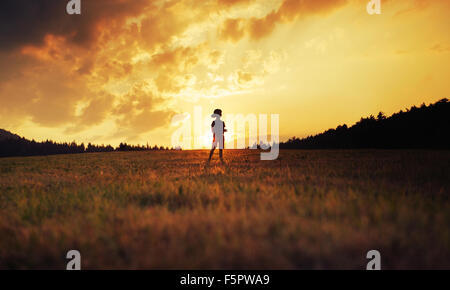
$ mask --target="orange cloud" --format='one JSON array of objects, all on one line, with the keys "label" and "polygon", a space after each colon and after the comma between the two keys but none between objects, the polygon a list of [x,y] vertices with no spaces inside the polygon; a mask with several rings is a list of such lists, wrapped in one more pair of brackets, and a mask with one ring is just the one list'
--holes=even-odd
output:
[{"label": "orange cloud", "polygon": [[237,76],[238,76],[237,80],[239,84],[244,84],[253,80],[253,77],[251,73],[245,72],[239,70],[238,72],[237,70]]},{"label": "orange cloud", "polygon": [[164,52],[156,54],[152,58],[150,64],[154,69],[158,71],[158,76],[154,80],[159,92],[169,92],[178,93],[183,86],[181,83],[176,80],[176,76],[181,76],[186,73],[199,62],[199,56],[202,54],[205,47],[202,43],[195,47],[179,47],[173,50],[164,51]]},{"label": "orange cloud", "polygon": [[103,93],[98,96],[92,97],[87,105],[82,111],[80,116],[76,118],[76,123],[71,127],[67,128],[66,133],[73,133],[81,131],[91,126],[100,124],[103,121],[109,116],[113,105],[114,96],[105,94]]},{"label": "orange cloud", "polygon": [[[158,1],[148,0],[107,0],[85,1],[81,17],[65,15],[65,1],[40,0],[35,6],[29,6],[26,0],[6,0],[1,13],[0,26],[0,63],[4,69],[0,69],[0,110],[2,117],[10,123],[28,120],[37,125],[52,128],[62,128],[66,134],[76,134],[107,121],[115,125],[115,134],[128,134],[133,137],[165,125],[174,111],[166,100],[169,96],[180,93],[185,89],[205,85],[209,79],[208,73],[216,70],[224,64],[224,55],[222,51],[210,47],[208,39],[190,43],[179,42],[184,38],[194,37],[186,34],[189,28],[205,21],[227,9],[243,9],[257,2],[250,0],[213,0],[202,6],[191,0]],[[292,21],[301,13],[316,13],[336,6],[339,1],[295,1],[287,0],[282,2],[279,8],[260,18],[225,18],[225,22],[214,30],[220,39],[235,42],[247,35],[253,39],[259,39],[270,34],[278,23]],[[239,87],[248,86],[257,79],[259,73],[243,69],[229,68],[222,76],[233,74],[232,84]],[[220,88],[215,83],[216,89],[228,90],[224,81]],[[210,88],[200,87],[208,94]],[[29,10],[22,10],[25,5]]]},{"label": "orange cloud", "polygon": [[279,8],[270,12],[265,16],[261,18],[252,17],[248,19],[227,19],[222,26],[220,37],[225,40],[238,41],[247,34],[249,35],[251,39],[257,40],[270,35],[278,24],[285,22],[291,22],[301,17],[305,17],[316,14],[326,13],[347,3],[347,0],[317,0],[313,1],[303,0],[284,0]]},{"label": "orange cloud", "polygon": [[220,5],[229,6],[245,4],[248,4],[252,2],[254,0],[218,0],[218,2]]},{"label": "orange cloud", "polygon": [[244,20],[242,19],[227,19],[220,28],[219,33],[219,37],[224,40],[229,40],[235,42],[239,41],[243,36],[244,36],[245,32],[243,24],[244,24]]},{"label": "orange cloud", "polygon": [[429,49],[435,52],[440,53],[450,52],[450,45],[440,44],[442,43],[438,43],[434,45]]},{"label": "orange cloud", "polygon": [[[177,83],[172,80],[198,62],[196,47],[168,48],[174,36],[181,33],[188,27],[186,23],[191,18],[182,19],[178,13],[182,1],[170,1],[158,6],[154,6],[155,1],[143,0],[132,1],[116,0],[108,1],[100,0],[83,2],[83,14],[79,17],[66,15],[60,3],[44,0],[24,11],[18,2],[8,2],[4,5],[14,11],[13,16],[0,19],[0,23],[9,19],[10,23],[1,27],[1,31],[9,27],[15,27],[11,23],[18,22],[14,30],[1,35],[0,52],[8,48],[9,52],[0,53],[0,63],[6,65],[1,68],[10,67],[9,72],[0,68],[0,83],[4,83],[0,89],[0,110],[2,117],[8,116],[8,123],[16,123],[13,119],[24,121],[29,120],[37,125],[56,128],[64,127],[67,134],[77,133],[112,118],[116,125],[118,131],[123,130],[135,135],[164,125],[173,112],[170,108],[166,108],[163,99],[155,97],[156,91],[135,97],[136,89],[125,89],[130,84],[140,83],[139,74],[150,73],[156,76],[147,79],[154,82],[161,92],[178,91]],[[135,65],[132,58],[144,49],[153,54],[153,49],[159,51],[151,57],[150,70],[134,72]],[[118,92],[115,86],[121,82],[121,87]],[[23,29],[33,33],[20,33]],[[55,15],[46,15],[49,10]],[[12,72],[18,73],[12,78]],[[156,109],[153,105],[161,107]]]},{"label": "orange cloud", "polygon": [[[367,18],[365,12],[365,1],[347,0],[282,0],[276,1],[232,0],[208,0],[200,3],[196,0],[100,0],[84,1],[82,16],[69,16],[65,14],[66,1],[40,0],[30,6],[27,0],[4,0],[0,12],[0,122],[13,131],[25,122],[31,128],[35,127],[47,132],[63,133],[61,138],[73,140],[72,136],[99,136],[103,134],[109,138],[138,138],[142,134],[165,127],[173,114],[192,99],[205,104],[228,98],[225,103],[230,106],[233,96],[250,93],[269,95],[276,89],[287,95],[303,90],[305,97],[314,94],[319,86],[307,89],[315,75],[320,76],[327,72],[317,71],[325,57],[334,67],[343,67],[344,55],[350,58],[361,51],[372,53],[367,43],[371,34],[357,34],[359,27],[372,28],[372,21],[381,18]],[[324,15],[344,6],[348,2],[355,6],[341,14],[336,13],[336,23],[348,32],[348,41],[354,41],[354,50],[336,41],[336,56],[326,45],[331,41],[326,36],[330,27],[321,28],[311,24],[311,33],[324,33],[324,36],[289,39],[291,31],[287,30],[261,45],[255,41],[266,38],[285,28],[285,24],[301,20],[310,16]],[[440,24],[429,24],[428,31],[436,32],[435,38],[430,34],[423,42],[430,58],[449,52],[444,21],[439,17]],[[430,11],[436,1],[386,1],[386,15],[394,15],[397,10],[430,6]],[[408,48],[409,52],[422,49],[414,46],[415,38],[408,42],[400,41],[415,31],[398,36],[394,47],[383,44],[386,51],[395,52],[397,48]],[[397,27],[392,17],[382,22],[387,34],[380,36],[380,46]],[[323,52],[319,59],[308,59],[313,55],[304,47],[305,43]],[[354,9],[361,9],[361,15],[353,19],[346,18]],[[251,40],[234,45],[225,42],[236,43],[244,38]],[[414,16],[416,12],[405,14],[405,18]],[[300,71],[299,64],[304,65],[306,71]],[[286,106],[293,107],[290,99]],[[298,80],[291,75],[298,73]],[[240,98],[236,106],[242,106]],[[403,54],[405,60],[410,54]],[[298,85],[303,77],[302,87]],[[446,93],[441,87],[440,94]]]},{"label": "orange cloud", "polygon": [[394,16],[399,16],[417,11],[423,10],[427,8],[432,4],[437,4],[435,3],[444,4],[450,6],[450,2],[446,0],[400,0],[394,1],[390,0],[386,0],[382,3],[387,5],[400,3],[406,5],[406,7],[404,7],[397,12]]},{"label": "orange cloud", "polygon": [[248,21],[247,25],[247,29],[249,34],[252,39],[259,39],[264,37],[272,33],[275,28],[275,26],[280,20],[280,14],[276,12],[272,12],[263,18],[253,18]]},{"label": "orange cloud", "polygon": [[135,86],[130,93],[124,96],[119,104],[114,109],[112,113],[117,120],[118,132],[126,132],[125,135],[132,139],[133,138],[141,134],[162,126],[168,123],[174,112],[167,110],[157,109],[158,106],[164,103],[164,99],[156,97],[151,93],[144,90],[143,86]]}]

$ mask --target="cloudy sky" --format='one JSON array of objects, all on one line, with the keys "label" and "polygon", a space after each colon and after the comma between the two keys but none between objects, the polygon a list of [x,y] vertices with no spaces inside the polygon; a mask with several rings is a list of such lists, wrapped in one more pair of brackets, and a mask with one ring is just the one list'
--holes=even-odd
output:
[{"label": "cloudy sky", "polygon": [[382,111],[388,114],[410,106],[433,102],[450,95],[450,0],[381,0],[382,15],[369,15],[366,11],[367,0],[183,0],[164,1],[142,0],[82,0],[82,15],[66,15],[66,0],[3,0],[0,4],[0,127],[31,139],[118,144],[123,141],[138,144],[169,144],[175,127],[171,126],[172,116],[193,112],[195,106],[201,106],[206,117],[216,108],[222,108],[225,114],[280,114],[280,139],[295,136],[305,136],[345,123],[351,125],[362,117]]}]

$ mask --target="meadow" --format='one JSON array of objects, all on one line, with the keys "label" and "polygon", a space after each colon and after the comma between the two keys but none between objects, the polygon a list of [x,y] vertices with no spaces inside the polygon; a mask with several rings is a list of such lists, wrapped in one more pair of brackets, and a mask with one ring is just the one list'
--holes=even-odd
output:
[{"label": "meadow", "polygon": [[382,269],[450,269],[450,151],[399,150],[281,150],[279,160],[261,162],[257,150],[225,150],[226,165],[219,164],[217,154],[209,166],[205,166],[208,151],[182,151],[116,152],[0,159],[0,269],[65,269],[67,261],[65,255],[71,249],[80,250],[83,269],[366,269],[366,253],[372,249],[380,250]]}]

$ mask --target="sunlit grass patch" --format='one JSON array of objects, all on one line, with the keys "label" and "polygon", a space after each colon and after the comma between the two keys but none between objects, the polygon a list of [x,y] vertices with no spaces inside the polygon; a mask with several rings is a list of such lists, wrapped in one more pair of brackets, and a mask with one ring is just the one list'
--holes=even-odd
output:
[{"label": "sunlit grass patch", "polygon": [[0,159],[0,268],[65,268],[65,252],[71,249],[80,249],[84,268],[270,268],[282,269],[303,268],[349,268],[364,269],[366,261],[365,254],[371,249],[381,250],[383,268],[450,268],[450,226],[449,177],[450,153],[446,151],[374,151],[370,150],[316,151],[282,151],[278,161],[259,161],[259,152],[251,150],[225,150],[225,166],[215,159],[207,166],[208,151],[195,151],[155,152],[123,152]]}]

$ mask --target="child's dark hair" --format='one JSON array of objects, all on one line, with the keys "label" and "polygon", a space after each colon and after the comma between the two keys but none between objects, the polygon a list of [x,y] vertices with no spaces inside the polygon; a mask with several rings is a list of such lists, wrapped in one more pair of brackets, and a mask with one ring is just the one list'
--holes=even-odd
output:
[{"label": "child's dark hair", "polygon": [[214,114],[216,114],[220,116],[222,116],[222,110],[220,109],[215,109],[214,112]]}]

